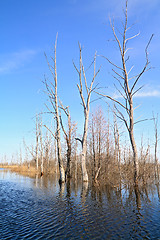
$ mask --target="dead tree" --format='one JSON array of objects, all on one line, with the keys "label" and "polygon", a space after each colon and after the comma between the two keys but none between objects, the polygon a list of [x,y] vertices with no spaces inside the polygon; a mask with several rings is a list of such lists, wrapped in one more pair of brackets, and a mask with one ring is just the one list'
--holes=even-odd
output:
[{"label": "dead tree", "polygon": [[57,83],[57,69],[56,56],[57,38],[54,46],[54,57],[51,57],[52,63],[51,65],[46,55],[46,61],[47,59],[48,66],[53,78],[53,81],[50,81],[50,82],[45,79],[44,83],[46,88],[46,93],[48,97],[51,104],[52,109],[51,109],[47,106],[48,111],[54,116],[56,124],[56,131],[55,135],[57,146],[57,152],[59,168],[60,177],[59,181],[60,183],[65,182],[65,173],[63,165],[62,157],[61,152],[61,147],[60,128],[60,124],[59,111],[58,102]]},{"label": "dead tree", "polygon": [[158,160],[157,155],[158,141],[158,113],[156,119],[153,113],[154,128],[155,132],[155,140],[154,149],[155,163],[155,179],[159,181],[159,171]]},{"label": "dead tree", "polygon": [[44,149],[42,135],[42,125],[43,127],[42,122],[42,118],[41,116],[40,125],[40,144],[41,158],[41,176],[43,176],[44,172]]},{"label": "dead tree", "polygon": [[[80,58],[80,62],[79,71],[75,64],[74,65],[75,68],[79,76],[79,84],[77,84],[77,85],[81,100],[81,103],[83,107],[84,113],[84,126],[83,135],[82,139],[76,138],[77,141],[78,139],[81,143],[82,147],[81,158],[82,174],[83,182],[88,182],[88,174],[86,168],[86,159],[87,143],[88,125],[89,120],[90,102],[92,92],[96,89],[92,87],[94,86],[93,85],[96,77],[100,70],[100,68],[96,73],[95,69],[96,63],[96,53],[95,55],[93,63],[94,67],[94,72],[92,80],[89,87],[88,87],[87,83],[86,74],[82,60],[82,49],[80,44],[79,43]],[[85,99],[83,90],[83,86],[82,79],[84,79],[86,95],[87,95],[86,100]]]},{"label": "dead tree", "polygon": [[40,121],[38,115],[36,115],[36,168],[38,172],[39,164],[39,141],[41,133],[40,128]]},{"label": "dead tree", "polygon": [[67,116],[68,130],[67,132],[66,130],[63,123],[61,115],[60,116],[60,121],[63,132],[64,133],[67,146],[67,165],[65,173],[65,179],[67,179],[71,178],[71,160],[72,144],[72,136],[74,129],[75,131],[76,124],[73,124],[71,121],[71,116],[69,111],[69,107],[64,107],[61,101],[60,102],[60,107],[63,111],[66,116]]},{"label": "dead tree", "polygon": [[146,60],[144,66],[140,72],[136,75],[130,77],[130,73],[133,68],[132,66],[128,71],[128,63],[129,57],[127,54],[129,49],[128,46],[128,42],[133,39],[139,35],[139,33],[133,36],[127,37],[127,32],[131,28],[127,26],[128,24],[128,16],[127,12],[128,4],[128,0],[126,0],[126,5],[124,13],[125,17],[123,25],[123,31],[118,30],[122,39],[118,36],[117,32],[114,25],[114,20],[113,23],[110,19],[111,28],[113,33],[114,39],[118,46],[118,49],[120,53],[121,60],[121,64],[120,66],[116,64],[106,57],[102,56],[112,65],[113,77],[119,82],[120,88],[115,85],[116,90],[118,91],[120,100],[111,96],[99,93],[102,96],[107,98],[111,100],[115,103],[116,113],[117,117],[123,121],[128,131],[133,153],[134,173],[134,179],[135,183],[138,182],[138,175],[139,171],[138,160],[138,155],[136,143],[134,133],[134,128],[135,124],[145,120],[134,121],[134,103],[133,99],[135,95],[143,86],[136,88],[137,84],[144,73],[149,69],[148,48],[153,37],[152,35],[145,49]]}]

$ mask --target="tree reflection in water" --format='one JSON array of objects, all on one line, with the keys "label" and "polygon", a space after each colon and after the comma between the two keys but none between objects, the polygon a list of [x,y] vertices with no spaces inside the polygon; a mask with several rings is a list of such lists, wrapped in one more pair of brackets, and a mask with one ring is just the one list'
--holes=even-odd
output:
[{"label": "tree reflection in water", "polygon": [[17,176],[16,174],[0,173],[0,187],[1,193],[0,197],[1,209],[0,230],[1,236],[5,239],[7,235],[11,237],[16,233],[23,237],[28,236],[28,238],[59,239],[73,239],[77,238],[92,239],[142,239],[146,238],[151,239],[158,239],[159,235],[160,224],[158,220],[160,216],[159,210],[160,206],[160,188],[159,184],[133,186],[129,185],[122,185],[122,188],[114,187],[109,184],[105,185],[97,182],[82,183],[72,181],[72,180],[60,185],[54,177],[50,178],[44,176],[41,178],[37,177],[32,179],[27,177]]}]

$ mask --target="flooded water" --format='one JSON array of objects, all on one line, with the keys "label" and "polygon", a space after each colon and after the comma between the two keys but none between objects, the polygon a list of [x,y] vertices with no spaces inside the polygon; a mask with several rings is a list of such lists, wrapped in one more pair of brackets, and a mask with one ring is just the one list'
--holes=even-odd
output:
[{"label": "flooded water", "polygon": [[136,189],[132,188],[124,188],[120,191],[107,185],[102,188],[99,186],[83,185],[79,185],[72,183],[60,187],[56,179],[41,178],[33,179],[1,170],[0,171],[0,239],[160,239],[160,187],[153,185],[147,188]]}]

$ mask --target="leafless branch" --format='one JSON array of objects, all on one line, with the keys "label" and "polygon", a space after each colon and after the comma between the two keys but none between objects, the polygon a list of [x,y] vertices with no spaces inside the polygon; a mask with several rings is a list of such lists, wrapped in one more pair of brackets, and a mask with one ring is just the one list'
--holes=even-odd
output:
[{"label": "leafless branch", "polygon": [[133,124],[136,125],[138,123],[150,120],[153,120],[151,119],[144,119],[137,121]]},{"label": "leafless branch", "polygon": [[148,48],[151,42],[154,35],[155,34],[152,34],[147,45],[145,50],[146,56],[146,62],[144,67],[140,74],[138,76],[133,85],[131,89],[131,94],[136,85],[138,81],[143,74],[146,70],[149,64],[148,55]]},{"label": "leafless branch", "polygon": [[56,135],[50,130],[52,129],[50,129],[45,125],[43,125],[51,134],[56,140]]},{"label": "leafless branch", "polygon": [[108,95],[103,94],[98,92],[94,92],[99,95],[107,98],[111,100],[119,105],[125,109],[127,108],[120,102],[113,98]]},{"label": "leafless branch", "polygon": [[143,85],[136,90],[134,90],[136,91],[132,93],[132,97],[133,96],[145,86]]}]

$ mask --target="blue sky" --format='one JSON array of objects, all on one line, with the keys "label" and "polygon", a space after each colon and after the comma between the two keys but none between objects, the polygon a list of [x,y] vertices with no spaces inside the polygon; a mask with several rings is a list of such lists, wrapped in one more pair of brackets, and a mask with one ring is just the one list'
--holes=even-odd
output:
[{"label": "blue sky", "polygon": [[[87,66],[93,58],[95,51],[99,54],[105,55],[115,62],[119,60],[117,48],[112,41],[107,41],[113,38],[108,19],[113,16],[118,27],[120,26],[120,21],[123,17],[122,8],[125,5],[123,0],[61,0],[0,0],[0,29],[1,33],[0,42],[0,106],[1,118],[0,131],[1,135],[0,140],[0,156],[7,155],[17,151],[24,137],[28,143],[34,142],[34,122],[33,118],[37,112],[45,111],[46,96],[43,92],[44,87],[41,81],[44,79],[44,74],[50,76],[44,55],[44,51],[49,57],[52,53],[53,45],[58,31],[57,59],[57,63],[59,86],[59,94],[64,104],[69,105],[71,110],[72,119],[78,123],[80,133],[83,121],[83,113],[76,85],[78,77],[73,66],[72,59],[77,65],[79,56],[78,45],[78,41],[83,45],[83,59]],[[145,61],[144,49],[152,33],[156,34],[155,35],[149,49],[149,57],[151,64],[154,68],[143,76],[140,83],[145,84],[143,89],[135,99],[135,103],[140,106],[136,111],[135,118],[151,118],[153,111],[160,114],[160,82],[159,78],[160,72],[160,30],[159,26],[160,18],[160,4],[159,0],[130,0],[128,9],[129,25],[135,24],[129,34],[133,35],[140,32],[140,36],[129,44],[134,48],[130,52],[131,58],[130,62],[135,66],[135,72],[141,69]],[[116,94],[113,86],[114,80],[111,75],[111,66],[101,58],[97,58],[97,68],[101,65],[101,71],[98,77],[97,82],[102,86],[108,87],[107,92],[112,96]],[[149,136],[153,141],[153,123],[149,121],[138,126],[136,136],[138,139],[144,133],[146,140]],[[92,109],[99,105],[104,103],[98,102],[92,105]]]}]

